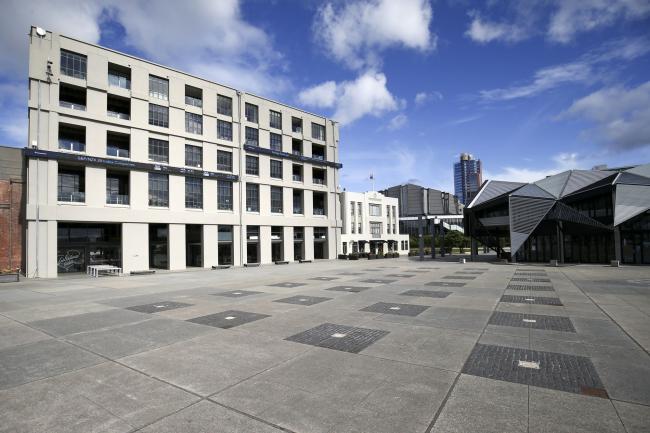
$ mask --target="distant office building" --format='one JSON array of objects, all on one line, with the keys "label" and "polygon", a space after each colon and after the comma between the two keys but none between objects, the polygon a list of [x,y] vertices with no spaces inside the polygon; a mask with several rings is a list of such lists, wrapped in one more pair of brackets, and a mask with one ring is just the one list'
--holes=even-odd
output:
[{"label": "distant office building", "polygon": [[339,196],[342,216],[341,253],[346,254],[361,252],[366,252],[376,254],[383,254],[389,252],[398,252],[405,255],[408,251],[408,235],[400,235],[398,220],[398,199],[387,197],[378,192],[357,193],[353,192],[341,192]]},{"label": "distant office building", "polygon": [[418,218],[423,215],[427,221],[425,229],[428,234],[430,231],[429,220],[436,220],[444,222],[452,226],[458,226],[462,231],[463,219],[463,206],[457,198],[450,193],[431,188],[427,188],[413,184],[404,184],[392,187],[380,192],[387,197],[397,198],[399,202],[399,216],[400,232],[412,235],[417,235],[418,231]]},{"label": "distant office building", "polygon": [[477,159],[474,159],[472,155],[467,153],[462,153],[460,156],[460,160],[454,164],[454,180],[455,194],[461,203],[465,205],[471,202],[471,201],[478,191],[482,183],[482,170],[481,161]]}]

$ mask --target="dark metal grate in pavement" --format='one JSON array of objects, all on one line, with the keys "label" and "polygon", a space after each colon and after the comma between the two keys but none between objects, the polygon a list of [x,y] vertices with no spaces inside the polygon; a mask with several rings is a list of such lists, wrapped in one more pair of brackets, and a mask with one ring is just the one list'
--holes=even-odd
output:
[{"label": "dark metal grate in pavement", "polygon": [[576,331],[569,317],[514,313],[495,311],[490,318],[488,323],[492,325],[529,328],[544,330],[560,331],[565,332],[571,332],[575,333]]},{"label": "dark metal grate in pavement", "polygon": [[273,287],[293,288],[305,285],[305,283],[289,282],[280,282],[282,283],[278,283],[267,285]]},{"label": "dark metal grate in pavement", "polygon": [[552,306],[563,306],[563,305],[559,298],[551,297],[539,297],[531,295],[530,296],[508,295],[503,295],[500,301],[501,302],[509,303],[526,304],[547,305]]},{"label": "dark metal grate in pavement", "polygon": [[366,290],[370,289],[370,287],[360,286],[347,286],[343,285],[341,286],[337,286],[326,289],[326,290],[335,291],[340,291],[356,293]]},{"label": "dark metal grate in pavement", "polygon": [[381,313],[384,314],[392,314],[396,315],[409,316],[413,317],[418,315],[430,307],[428,306],[408,304],[388,303],[380,302],[364,308],[358,311]]},{"label": "dark metal grate in pavement", "polygon": [[367,279],[365,280],[364,280],[359,281],[363,283],[382,284],[388,284],[393,283],[397,280],[379,279]]},{"label": "dark metal grate in pavement", "polygon": [[390,277],[399,278],[407,278],[412,277],[415,275],[405,274],[387,274],[386,276]]},{"label": "dark metal grate in pavement", "polygon": [[511,284],[506,287],[506,289],[511,290],[517,290],[524,291],[528,290],[533,291],[554,291],[554,288],[551,286],[533,285]]},{"label": "dark metal grate in pavement", "polygon": [[232,328],[247,323],[269,317],[269,315],[233,310],[229,310],[223,312],[202,316],[187,320],[189,322],[225,329]]},{"label": "dark metal grate in pavement", "polygon": [[529,282],[546,283],[550,283],[551,281],[550,279],[546,278],[538,278],[518,277],[514,277],[510,280],[512,281],[523,282]]},{"label": "dark metal grate in pavement", "polygon": [[462,369],[462,373],[498,380],[523,384],[604,398],[608,398],[607,392],[591,360],[586,357],[565,354],[491,345],[476,344]]},{"label": "dark metal grate in pavement", "polygon": [[240,297],[249,296],[262,293],[264,292],[255,291],[239,290],[234,290],[230,291],[211,294],[214,296],[220,296],[236,298]]},{"label": "dark metal grate in pavement", "polygon": [[474,275],[481,275],[484,273],[480,271],[456,271],[456,274]]},{"label": "dark metal grate in pavement", "polygon": [[334,277],[318,276],[320,277],[314,277],[309,279],[311,280],[326,281],[330,281],[338,279],[338,277]]},{"label": "dark metal grate in pavement", "polygon": [[420,297],[441,298],[445,298],[453,292],[442,291],[422,290],[409,290],[399,294],[402,295]]},{"label": "dark metal grate in pavement", "polygon": [[433,281],[434,282],[430,282],[423,284],[427,286],[448,287],[462,287],[466,285],[466,283],[459,282]]},{"label": "dark metal grate in pavement", "polygon": [[192,306],[192,304],[170,301],[162,301],[154,303],[134,306],[125,308],[129,310],[142,313],[153,313],[165,311]]},{"label": "dark metal grate in pavement", "polygon": [[290,297],[281,299],[273,301],[274,302],[286,303],[300,305],[304,305],[309,306],[330,300],[333,298],[322,297],[318,297],[302,295],[297,295]]},{"label": "dark metal grate in pavement", "polygon": [[450,275],[448,276],[444,276],[443,279],[452,279],[469,280],[473,280],[477,277],[473,276],[454,275]]},{"label": "dark metal grate in pavement", "polygon": [[365,328],[353,327],[328,323],[324,324],[286,338],[285,340],[309,345],[353,353],[358,353],[371,345],[388,334],[388,331]]}]

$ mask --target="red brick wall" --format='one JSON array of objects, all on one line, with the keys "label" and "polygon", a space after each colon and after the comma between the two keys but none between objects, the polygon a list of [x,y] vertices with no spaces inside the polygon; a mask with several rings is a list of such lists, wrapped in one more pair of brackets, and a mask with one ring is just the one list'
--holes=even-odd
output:
[{"label": "red brick wall", "polygon": [[20,181],[0,180],[0,271],[10,269],[19,268],[24,271],[23,260],[23,239],[24,233],[23,220],[23,185]]}]

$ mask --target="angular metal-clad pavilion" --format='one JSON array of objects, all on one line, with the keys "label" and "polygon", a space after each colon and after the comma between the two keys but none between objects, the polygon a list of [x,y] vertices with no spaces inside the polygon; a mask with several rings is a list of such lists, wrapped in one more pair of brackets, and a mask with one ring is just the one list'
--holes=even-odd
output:
[{"label": "angular metal-clad pavilion", "polygon": [[542,261],[557,260],[561,262],[588,263],[606,263],[615,259],[625,263],[650,264],[650,164],[624,168],[593,170],[569,170],[529,184],[501,181],[486,181],[473,200],[465,209],[465,232],[473,238],[497,252],[499,256],[521,261]]}]

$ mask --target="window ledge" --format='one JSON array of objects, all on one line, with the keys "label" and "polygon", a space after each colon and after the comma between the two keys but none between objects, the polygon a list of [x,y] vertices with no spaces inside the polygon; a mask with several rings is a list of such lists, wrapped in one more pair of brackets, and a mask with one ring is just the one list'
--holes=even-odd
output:
[{"label": "window ledge", "polygon": [[105,207],[120,208],[130,208],[130,205],[124,204],[114,204],[106,203]]},{"label": "window ledge", "polygon": [[57,204],[60,205],[80,206],[86,206],[86,203],[84,202],[79,202],[57,201]]}]

